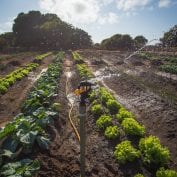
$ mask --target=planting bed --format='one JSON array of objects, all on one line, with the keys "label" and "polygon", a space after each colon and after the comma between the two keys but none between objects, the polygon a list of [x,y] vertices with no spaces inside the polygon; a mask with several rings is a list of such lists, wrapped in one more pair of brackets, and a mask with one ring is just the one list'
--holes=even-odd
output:
[{"label": "planting bed", "polygon": [[[163,174],[170,173],[176,177],[176,172],[164,169],[177,170],[177,155],[176,151],[177,131],[176,127],[177,109],[177,97],[176,93],[177,87],[175,79],[175,75],[169,77],[165,72],[159,71],[157,67],[151,61],[142,59],[140,56],[134,56],[128,60],[124,60],[131,53],[122,52],[118,52],[87,50],[82,50],[78,52],[66,52],[62,66],[62,72],[57,79],[57,86],[56,94],[49,105],[48,101],[41,101],[43,107],[51,109],[54,102],[59,104],[55,105],[59,114],[53,121],[53,125],[49,121],[44,128],[46,134],[38,135],[51,139],[48,148],[40,149],[37,141],[34,145],[33,151],[30,155],[30,158],[40,163],[40,168],[34,176],[43,177],[80,177],[80,146],[72,127],[68,115],[73,104],[71,119],[79,131],[78,103],[78,97],[74,95],[74,91],[77,87],[82,78],[90,79],[94,82],[98,83],[96,95],[90,96],[90,100],[87,104],[86,133],[86,177],[133,177],[137,174],[142,174],[146,177],[169,177]],[[0,114],[1,126],[11,119],[20,112],[21,103],[25,100],[27,92],[29,91],[40,72],[45,69],[52,60],[54,56],[48,56],[33,74],[11,87],[7,93],[0,98],[5,109],[1,110]],[[154,150],[147,150],[145,144],[149,143]],[[28,105],[27,115],[34,111],[28,112],[32,107]],[[156,172],[161,166],[165,166],[160,171]],[[105,87],[100,92],[99,86]],[[13,107],[14,104],[18,106]],[[43,116],[43,114],[37,116]]]}]

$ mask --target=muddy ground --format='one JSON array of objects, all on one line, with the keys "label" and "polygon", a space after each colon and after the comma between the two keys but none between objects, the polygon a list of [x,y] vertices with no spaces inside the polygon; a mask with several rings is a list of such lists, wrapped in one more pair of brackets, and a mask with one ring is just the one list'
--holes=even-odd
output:
[{"label": "muddy ground", "polygon": [[[37,176],[40,177],[80,177],[80,162],[79,158],[80,150],[79,143],[70,124],[68,114],[70,109],[68,100],[66,94],[66,76],[69,71],[71,71],[71,78],[69,78],[69,93],[71,93],[76,89],[79,82],[78,74],[77,74],[75,66],[72,61],[70,55],[67,55],[63,67],[63,73],[61,77],[59,85],[58,98],[56,101],[58,100],[62,105],[59,117],[55,122],[55,127],[50,127],[49,132],[51,135],[51,144],[50,148],[48,152],[42,152],[36,156],[41,162],[41,168]],[[114,149],[116,144],[120,142],[120,140],[114,141],[109,141],[105,138],[103,134],[96,126],[96,121],[93,117],[89,110],[90,105],[88,103],[87,108],[86,133],[87,136],[86,141],[86,177],[104,177],[102,176],[110,177],[132,177],[136,174],[141,172],[145,174],[149,177],[153,176],[154,172],[144,167],[141,161],[137,161],[133,163],[129,163],[125,165],[119,165],[113,156]],[[74,109],[72,113],[72,120],[79,130],[78,103],[76,98],[74,105]]]},{"label": "muddy ground", "polygon": [[[128,57],[127,53],[103,51],[90,51],[86,50],[81,52],[92,71],[97,74],[100,84],[105,86],[112,91],[113,91],[116,97],[124,106],[135,114],[138,121],[144,124],[147,130],[147,134],[152,134],[158,136],[164,145],[165,145],[170,149],[172,156],[172,160],[169,165],[170,168],[177,170],[177,160],[176,145],[177,135],[176,126],[177,116],[176,101],[169,96],[177,88],[176,83],[173,79],[169,79],[158,75],[156,70],[152,67],[150,63],[142,61],[136,58],[127,64],[123,63],[123,58]],[[38,158],[41,163],[41,168],[36,177],[80,177],[80,150],[79,143],[74,133],[68,118],[68,114],[70,109],[69,102],[66,93],[66,83],[67,77],[66,73],[71,71],[71,76],[69,79],[68,85],[69,93],[72,93],[76,89],[80,79],[76,71],[76,67],[71,58],[71,55],[67,54],[65,60],[64,59],[63,71],[59,84],[58,96],[56,102],[61,102],[61,108],[59,116],[55,121],[55,126],[48,127],[48,131],[51,136],[51,143],[49,151],[38,151],[32,156]],[[137,173],[142,173],[147,177],[154,177],[155,171],[144,166],[140,160],[133,163],[129,163],[125,165],[119,165],[113,156],[114,148],[119,141],[108,141],[103,134],[96,126],[95,120],[90,113],[88,103],[87,108],[86,132],[87,136],[86,143],[86,177],[132,177]],[[21,102],[16,99],[22,95],[22,97],[22,101],[25,97],[26,93],[30,88],[32,84],[31,79],[34,78],[33,75],[24,79],[24,88],[30,87],[22,94],[21,93],[23,89],[22,84],[13,88],[17,95],[14,99],[17,103],[10,100],[14,94],[4,97],[4,108],[0,115],[4,112],[7,117],[10,117],[9,110],[13,114],[13,109],[15,109],[14,116],[20,111],[18,106]],[[72,113],[72,120],[78,129],[79,124],[78,111],[78,103],[76,98],[74,105],[74,109]],[[37,76],[43,68],[45,68],[52,58],[46,60],[46,65],[42,65],[38,69]],[[168,93],[166,97],[161,94],[163,90],[161,86],[162,83]],[[17,109],[12,107],[17,104]],[[155,88],[151,88],[152,84]],[[5,108],[9,109],[6,112]]]},{"label": "muddy ground", "polygon": [[5,55],[5,56],[0,54],[0,77],[2,77],[8,74],[13,71],[19,67],[22,67],[29,63],[33,62],[34,59],[37,54],[37,52],[24,52],[26,53],[22,53],[13,55]]},{"label": "muddy ground", "polygon": [[[70,60],[70,62],[66,61],[63,67],[63,73],[60,80],[59,88],[58,101],[62,103],[62,107],[61,112],[58,119],[55,124],[55,128],[51,128],[56,131],[52,136],[53,138],[49,152],[45,152],[38,155],[38,159],[42,162],[42,167],[39,173],[38,172],[38,177],[80,177],[80,162],[79,158],[80,148],[79,143],[74,133],[68,118],[69,108],[68,101],[66,95],[66,88],[65,84],[66,80],[66,72],[68,72],[68,69],[67,63],[70,63],[69,71],[72,71],[72,76],[69,81],[69,89],[71,93],[76,89],[79,79],[75,69],[75,65],[70,65],[72,63],[68,55],[66,60]],[[95,124],[95,121],[90,113],[88,112],[87,120],[86,124],[87,130],[86,129],[87,134],[86,159],[86,177],[102,177],[100,176],[115,177],[124,176],[120,170],[117,163],[115,161],[112,156],[114,150],[110,148],[109,142],[105,140],[104,136],[100,133]],[[78,103],[76,99],[74,109],[72,115],[72,119],[74,123],[78,128],[79,123],[78,114]]]},{"label": "muddy ground", "polygon": [[[13,86],[9,88],[7,93],[3,95],[0,95],[0,127],[4,126],[5,124],[11,120],[15,116],[19,113],[20,113],[20,109],[21,105],[25,99],[27,94],[27,93],[33,85],[36,79],[41,72],[46,69],[51,62],[52,62],[53,58],[53,56],[48,56],[50,57],[46,57],[42,62],[39,67],[38,67],[34,70],[26,77],[24,77],[21,81],[17,81]],[[22,60],[21,64],[27,64],[23,61],[25,61],[29,62],[29,58],[31,58],[32,61],[35,58],[33,57],[28,57],[25,59],[22,58],[20,61]]]},{"label": "muddy ground", "polygon": [[[159,76],[159,71],[149,62],[145,61],[140,58],[133,57],[129,59],[127,63],[123,62],[126,55],[125,53],[117,52],[111,52],[105,51],[100,54],[100,51],[96,52],[90,51],[85,51],[79,52],[87,59],[87,63],[94,72],[99,75],[106,75],[109,77],[103,77],[99,78],[101,84],[102,84],[112,91],[118,99],[118,101],[136,115],[138,121],[144,124],[146,128],[148,134],[155,135],[159,137],[163,145],[167,146],[171,153],[172,162],[168,165],[173,169],[177,170],[177,125],[177,84],[176,80],[177,76],[175,75],[169,78],[167,73],[163,73]],[[96,66],[93,67],[92,65],[95,61],[99,61]]]}]

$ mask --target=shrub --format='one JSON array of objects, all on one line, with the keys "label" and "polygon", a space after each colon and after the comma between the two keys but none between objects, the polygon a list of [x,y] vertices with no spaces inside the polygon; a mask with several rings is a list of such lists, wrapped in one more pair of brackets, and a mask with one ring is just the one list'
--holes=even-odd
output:
[{"label": "shrub", "polygon": [[5,80],[10,84],[8,85],[13,85],[15,82],[16,81],[14,77],[10,77],[7,79]]},{"label": "shrub", "polygon": [[3,79],[1,82],[1,85],[4,85],[7,89],[9,87],[9,83],[5,80],[7,79]]},{"label": "shrub", "polygon": [[112,124],[112,118],[111,117],[106,115],[103,115],[96,121],[96,125],[100,128],[104,129]]},{"label": "shrub", "polygon": [[92,78],[93,76],[92,72],[90,71],[88,67],[84,64],[77,64],[76,66],[79,73],[80,77],[85,78],[85,77],[88,78]]},{"label": "shrub", "polygon": [[110,139],[114,139],[118,137],[120,134],[119,130],[117,126],[110,126],[106,128],[105,133],[104,133],[106,137]]},{"label": "shrub", "polygon": [[1,94],[5,94],[7,92],[7,88],[3,85],[0,85],[0,92]]},{"label": "shrub", "polygon": [[123,120],[122,124],[121,124],[126,134],[131,135],[139,136],[143,136],[145,133],[145,128],[144,126],[139,124],[135,119],[131,118],[127,118]]},{"label": "shrub", "polygon": [[167,169],[166,171],[164,168],[160,168],[156,173],[156,177],[177,177],[177,172],[173,170]]},{"label": "shrub", "polygon": [[96,91],[92,91],[89,95],[89,99],[92,103],[96,98],[97,96]]},{"label": "shrub", "polygon": [[114,153],[115,158],[117,159],[119,163],[124,164],[127,162],[131,162],[140,157],[140,151],[139,151],[132,146],[130,141],[126,140],[127,141],[124,141],[116,146]]},{"label": "shrub", "polygon": [[133,177],[144,177],[144,175],[138,173],[139,174],[137,174]]},{"label": "shrub", "polygon": [[104,104],[106,104],[106,102],[110,99],[114,100],[114,98],[105,88],[101,87],[99,91],[101,99]]},{"label": "shrub", "polygon": [[160,144],[160,140],[156,137],[154,136],[150,136],[146,138],[142,138],[139,143],[139,147],[141,152],[142,152],[144,159],[143,158],[144,163],[151,164],[151,163],[154,164],[162,166],[166,164],[170,159],[170,154],[168,149],[164,147]]},{"label": "shrub", "polygon": [[91,107],[91,111],[94,115],[96,117],[102,116],[100,115],[103,113],[103,109],[101,104],[96,104]]},{"label": "shrub", "polygon": [[165,72],[173,74],[177,74],[177,66],[176,66],[172,64],[170,65],[169,63],[168,65],[164,65],[160,66],[160,70]]},{"label": "shrub", "polygon": [[128,111],[123,107],[122,106],[119,110],[119,112],[116,116],[116,118],[120,121],[122,121],[126,118],[133,118],[134,117],[132,113]]},{"label": "shrub", "polygon": [[119,108],[120,110],[121,105],[115,100],[109,99],[106,103],[107,107],[109,110],[111,114],[115,114],[118,113]]}]

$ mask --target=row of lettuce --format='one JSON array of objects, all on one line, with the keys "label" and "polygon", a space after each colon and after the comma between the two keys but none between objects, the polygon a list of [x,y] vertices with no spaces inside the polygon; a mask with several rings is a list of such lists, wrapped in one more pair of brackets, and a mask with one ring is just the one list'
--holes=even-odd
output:
[{"label": "row of lettuce", "polygon": [[46,130],[47,127],[54,125],[54,121],[59,115],[59,103],[55,102],[58,91],[58,84],[59,80],[62,70],[62,61],[64,56],[64,52],[60,52],[56,57],[53,62],[53,63],[49,65],[47,72],[42,74],[42,75],[37,81],[31,91],[28,95],[26,100],[22,106],[21,113],[14,118],[12,122],[8,123],[4,128],[0,130],[0,172],[1,176],[6,177],[16,177],[33,176],[40,168],[40,162],[35,159],[30,159],[30,156],[40,150],[48,150],[50,143],[50,137]]},{"label": "row of lettuce", "polygon": [[52,52],[49,52],[41,55],[37,55],[34,60],[34,63],[27,64],[26,66],[22,67],[20,67],[15,70],[9,74],[2,78],[0,78],[0,94],[5,94],[8,90],[8,88],[18,81],[19,81],[24,77],[28,75],[32,70],[36,69],[44,58],[52,54],[50,53]]},{"label": "row of lettuce", "polygon": [[[170,153],[168,148],[162,146],[159,139],[155,136],[145,136],[146,132],[145,126],[140,124],[135,118],[135,116],[119,103],[117,101],[113,95],[109,91],[103,87],[100,87],[96,90],[92,91],[89,97],[89,99],[92,105],[91,107],[91,111],[95,119],[97,127],[104,132],[105,137],[110,140],[118,140],[121,142],[115,147],[114,156],[119,163],[124,165],[128,162],[132,162],[139,159],[142,160],[145,165],[150,167],[155,166],[160,169],[156,173],[156,177],[176,177],[177,173],[173,170],[163,168],[170,160]],[[91,72],[85,64],[81,70],[78,66],[81,64],[77,64],[77,68],[79,74],[83,79],[83,77],[88,78],[93,76]],[[133,143],[129,140],[133,138],[140,140],[138,144]],[[134,176],[137,177],[143,177],[142,173]],[[75,60],[74,56],[79,56],[77,55],[73,55],[73,59]],[[127,138],[121,138],[125,136]]]},{"label": "row of lettuce", "polygon": [[158,54],[146,52],[142,52],[138,54],[137,55],[137,56],[147,60],[150,60],[152,64],[158,66],[158,69],[161,71],[173,74],[177,74],[177,57],[175,56],[160,55]]}]

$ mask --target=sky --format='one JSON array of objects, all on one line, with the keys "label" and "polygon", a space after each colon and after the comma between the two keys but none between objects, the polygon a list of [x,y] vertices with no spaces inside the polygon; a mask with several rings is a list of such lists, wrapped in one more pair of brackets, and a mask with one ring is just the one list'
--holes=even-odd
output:
[{"label": "sky", "polygon": [[165,32],[175,25],[177,25],[177,0],[0,0],[0,33],[12,31],[13,20],[21,11],[26,13],[31,10],[38,10],[44,13],[54,13],[58,15],[61,19],[69,23],[86,31],[91,35],[94,42],[100,42],[104,39],[110,37],[115,34],[130,34],[133,38],[139,35],[145,36],[148,40],[157,39],[161,38]]}]

